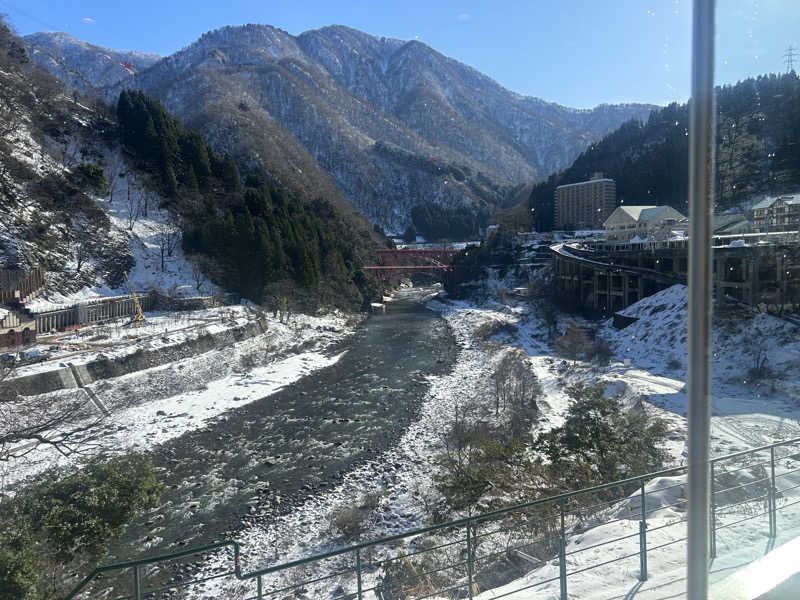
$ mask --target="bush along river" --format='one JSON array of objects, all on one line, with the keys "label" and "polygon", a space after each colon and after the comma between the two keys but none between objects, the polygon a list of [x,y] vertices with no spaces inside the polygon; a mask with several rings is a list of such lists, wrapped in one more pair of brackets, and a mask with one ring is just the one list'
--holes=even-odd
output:
[{"label": "bush along river", "polygon": [[112,543],[103,563],[180,550],[222,539],[233,539],[242,526],[288,512],[308,498],[336,485],[348,471],[394,446],[417,416],[428,385],[424,377],[448,372],[459,352],[444,320],[423,305],[436,292],[435,288],[402,289],[382,313],[368,318],[350,338],[331,351],[332,355],[344,353],[338,362],[314,372],[271,395],[227,412],[201,429],[189,432],[155,449],[151,454],[165,487],[161,508],[136,519],[119,539]]}]

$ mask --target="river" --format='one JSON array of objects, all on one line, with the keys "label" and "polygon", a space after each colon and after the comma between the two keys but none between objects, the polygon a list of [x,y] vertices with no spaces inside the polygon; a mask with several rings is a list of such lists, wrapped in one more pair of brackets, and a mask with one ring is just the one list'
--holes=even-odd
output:
[{"label": "river", "polygon": [[335,485],[346,472],[395,445],[411,422],[416,418],[427,387],[424,377],[449,371],[458,351],[444,320],[423,305],[436,288],[402,289],[384,313],[369,317],[354,335],[331,351],[332,355],[343,354],[337,363],[319,370],[269,396],[230,411],[203,428],[189,432],[153,450],[152,458],[166,487],[160,509],[137,518],[120,539],[112,543],[106,562],[142,555],[180,549],[234,536],[247,523],[266,520],[290,510],[307,498]]}]

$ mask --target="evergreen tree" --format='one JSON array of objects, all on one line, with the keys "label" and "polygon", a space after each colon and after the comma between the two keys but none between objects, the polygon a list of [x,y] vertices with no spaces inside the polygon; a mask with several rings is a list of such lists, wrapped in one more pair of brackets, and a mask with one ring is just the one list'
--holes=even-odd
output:
[{"label": "evergreen tree", "polygon": [[211,167],[208,149],[204,137],[200,134],[196,132],[190,132],[180,137],[180,146],[182,158],[187,169],[192,168],[199,184],[205,189],[207,184],[207,180],[211,175]]},{"label": "evergreen tree", "polygon": [[193,165],[190,165],[186,168],[182,183],[185,185],[186,189],[190,196],[196,196],[200,193],[200,189]]},{"label": "evergreen tree", "polygon": [[169,115],[161,104],[136,91],[123,91],[116,105],[124,144],[140,166],[151,171],[168,197],[182,199],[171,205],[173,209],[182,211],[183,247],[186,252],[204,255],[215,267],[213,277],[216,282],[256,301],[262,301],[265,287],[273,283],[289,280],[309,290],[318,288],[323,270],[343,288],[357,286],[366,302],[374,297],[374,280],[352,279],[359,266],[353,247],[356,241],[330,203],[318,198],[305,204],[303,191],[293,194],[282,187],[269,183],[263,173],[248,173],[244,187],[236,162],[228,153],[221,156],[213,152],[202,135],[196,132],[184,132],[180,123]]},{"label": "evergreen tree", "polygon": [[230,193],[239,194],[242,192],[242,186],[239,172],[235,162],[229,154],[225,154],[222,162],[220,178],[223,181],[226,191]]}]

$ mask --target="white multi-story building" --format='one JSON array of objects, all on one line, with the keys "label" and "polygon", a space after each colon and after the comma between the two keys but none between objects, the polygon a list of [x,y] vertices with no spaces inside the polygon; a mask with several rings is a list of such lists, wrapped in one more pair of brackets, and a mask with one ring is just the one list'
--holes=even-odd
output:
[{"label": "white multi-story building", "polygon": [[633,240],[639,241],[660,239],[668,235],[672,228],[686,231],[688,222],[687,218],[672,207],[666,206],[621,206],[616,208],[604,222],[603,226],[606,232],[606,240],[614,242],[629,242]]}]

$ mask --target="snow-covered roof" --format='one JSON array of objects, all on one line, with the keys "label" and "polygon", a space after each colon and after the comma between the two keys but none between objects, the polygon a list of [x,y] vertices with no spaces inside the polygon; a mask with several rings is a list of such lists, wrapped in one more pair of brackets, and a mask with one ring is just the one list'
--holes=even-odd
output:
[{"label": "snow-covered roof", "polygon": [[[646,210],[657,208],[651,205],[649,206],[620,206],[616,208],[614,212],[621,212],[626,214],[634,220],[638,221],[642,212]],[[612,217],[610,215],[609,219]]]},{"label": "snow-covered roof", "polygon": [[623,215],[635,222],[644,222],[657,221],[669,218],[679,220],[687,218],[669,205],[655,206],[641,205],[643,206],[618,206],[609,216],[604,223],[604,227],[608,228],[609,224],[614,224],[620,221],[624,222],[626,219],[620,219]]},{"label": "snow-covered roof", "polygon": [[712,216],[712,231],[714,234],[737,233],[746,232],[750,230],[750,223],[744,215],[740,214],[725,214]]},{"label": "snow-covered roof", "polygon": [[762,200],[754,205],[752,208],[754,210],[761,209],[765,209],[770,207],[774,204],[777,199],[776,197],[767,197]]},{"label": "snow-covered roof", "polygon": [[770,197],[766,197],[752,207],[753,210],[770,208],[776,201],[780,200],[784,203],[790,205],[800,205],[800,192],[795,194],[788,194]]},{"label": "snow-covered roof", "polygon": [[686,217],[671,207],[666,205],[649,207],[641,211],[639,217],[639,221],[651,221],[674,216],[682,218]]}]

